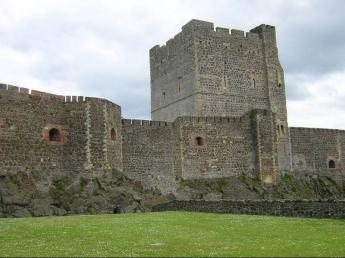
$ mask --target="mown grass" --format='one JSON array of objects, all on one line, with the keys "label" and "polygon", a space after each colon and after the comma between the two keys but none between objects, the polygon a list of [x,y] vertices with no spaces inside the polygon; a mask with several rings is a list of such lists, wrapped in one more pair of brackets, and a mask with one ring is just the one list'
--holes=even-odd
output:
[{"label": "mown grass", "polygon": [[90,216],[51,217],[12,219],[0,219],[0,256],[345,256],[345,221],[333,219],[316,219],[258,216],[178,212],[164,212],[162,213],[146,213]]}]

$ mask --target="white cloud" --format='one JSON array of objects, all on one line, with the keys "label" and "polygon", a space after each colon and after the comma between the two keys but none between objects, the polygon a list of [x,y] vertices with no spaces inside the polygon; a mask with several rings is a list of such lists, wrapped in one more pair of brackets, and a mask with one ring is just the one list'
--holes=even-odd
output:
[{"label": "white cloud", "polygon": [[316,78],[303,76],[298,83],[299,87],[303,88],[307,93],[308,91],[307,97],[300,99],[292,100],[288,101],[289,120],[290,126],[326,128],[332,128],[345,129],[345,105],[344,101],[345,97],[345,69],[344,71],[332,73]]}]

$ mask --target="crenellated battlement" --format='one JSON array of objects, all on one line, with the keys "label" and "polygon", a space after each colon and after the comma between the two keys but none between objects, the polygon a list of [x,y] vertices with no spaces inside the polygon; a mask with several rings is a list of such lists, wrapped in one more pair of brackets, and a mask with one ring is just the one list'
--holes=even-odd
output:
[{"label": "crenellated battlement", "polygon": [[17,86],[5,84],[0,84],[0,93],[6,91],[11,94],[11,93],[16,95],[25,97],[26,96],[31,96],[43,100],[47,101],[51,100],[64,102],[68,103],[69,102],[84,102],[86,97],[82,96],[70,96],[58,95],[39,91]]},{"label": "crenellated battlement", "polygon": [[191,42],[188,45],[192,44],[193,38],[195,34],[208,35],[215,38],[222,38],[231,42],[231,40],[236,39],[242,39],[250,43],[257,43],[262,41],[259,31],[254,29],[249,32],[246,32],[242,30],[227,28],[217,27],[215,28],[213,23],[197,20],[192,20],[182,27],[182,31],[162,45],[155,45],[150,51],[150,57],[162,62],[171,57],[175,56],[176,49],[184,44]]},{"label": "crenellated battlement", "polygon": [[249,115],[245,115],[241,117],[192,117],[188,116],[182,117],[177,118],[174,122],[158,121],[147,120],[133,119],[122,119],[122,125],[127,126],[153,127],[171,127],[176,123],[184,122],[203,123],[241,123],[247,119]]},{"label": "crenellated battlement", "polygon": [[122,119],[122,125],[124,126],[128,126],[145,127],[172,127],[173,123],[169,122],[161,121],[141,120],[137,119]]},{"label": "crenellated battlement", "polygon": [[[120,106],[108,100],[101,98],[90,97],[80,96],[58,95],[40,91],[22,87],[6,84],[0,84],[0,95],[3,95],[3,100],[10,99],[8,100],[13,100],[13,97],[20,100],[23,98],[33,97],[35,100],[48,101],[57,101],[67,103],[83,103],[87,101],[93,101],[105,103],[112,105],[118,109],[122,109]],[[7,93],[6,95],[3,93]]]},{"label": "crenellated battlement", "polygon": [[184,117],[180,117],[175,120],[175,121],[182,122],[204,123],[241,123],[246,118],[242,117],[195,117],[188,116]]}]

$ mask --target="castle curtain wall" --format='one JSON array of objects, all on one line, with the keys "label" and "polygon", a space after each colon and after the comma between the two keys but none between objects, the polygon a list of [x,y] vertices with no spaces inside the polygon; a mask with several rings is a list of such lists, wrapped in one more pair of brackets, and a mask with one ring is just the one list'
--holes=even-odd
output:
[{"label": "castle curtain wall", "polygon": [[123,153],[124,173],[130,178],[143,184],[144,188],[149,189],[158,189],[164,194],[176,191],[175,164],[176,138],[172,123],[155,121],[130,120],[124,119],[123,120],[122,128],[123,144]]},{"label": "castle curtain wall", "polygon": [[[0,147],[1,173],[36,173],[49,175],[60,174],[63,172],[75,173],[84,167],[85,157],[85,145],[86,133],[84,121],[85,117],[84,107],[83,103],[75,102],[66,103],[64,97],[51,97],[52,95],[41,96],[37,91],[31,95],[18,93],[18,88],[13,88],[8,90],[1,90],[0,109],[1,110],[0,117],[1,122],[0,133]],[[49,132],[52,128],[56,128],[60,132],[59,141],[50,141],[49,136]]]},{"label": "castle curtain wall", "polygon": [[[224,118],[218,117],[190,117],[180,118],[175,122],[179,132],[181,144],[180,150],[181,152],[181,175],[183,179],[207,179],[237,176],[244,174],[255,177],[256,173],[256,160],[254,132],[249,114],[241,118],[235,117]],[[202,144],[198,144],[198,137],[202,138]]]},{"label": "castle curtain wall", "polygon": [[[61,96],[35,91],[30,92],[24,88],[8,86],[8,89],[4,88],[0,90],[1,95],[0,102],[0,147],[1,173],[11,173],[28,172],[48,175],[77,174],[81,172],[91,173],[98,173],[100,169],[112,167],[122,169],[121,145],[121,112],[118,106],[104,100],[92,98]],[[119,139],[113,143],[110,139],[110,127],[114,127],[119,133]],[[53,129],[57,131],[57,138],[52,139],[50,134]]]},{"label": "castle curtain wall", "polygon": [[[293,171],[296,176],[327,176],[337,181],[341,182],[343,176],[345,176],[345,131],[342,130],[307,128],[298,128],[292,127],[289,128],[290,132],[293,161]],[[330,161],[334,161],[334,168],[329,168]]]}]

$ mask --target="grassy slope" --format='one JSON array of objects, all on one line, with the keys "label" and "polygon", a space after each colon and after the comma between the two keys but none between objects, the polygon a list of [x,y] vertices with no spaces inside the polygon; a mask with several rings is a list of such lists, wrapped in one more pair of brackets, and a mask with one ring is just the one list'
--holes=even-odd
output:
[{"label": "grassy slope", "polygon": [[30,218],[18,219],[0,219],[0,256],[161,256],[303,256],[345,256],[345,220],[340,220],[273,217],[199,213],[177,212],[167,212],[165,213],[151,213],[111,215],[56,217]]}]

